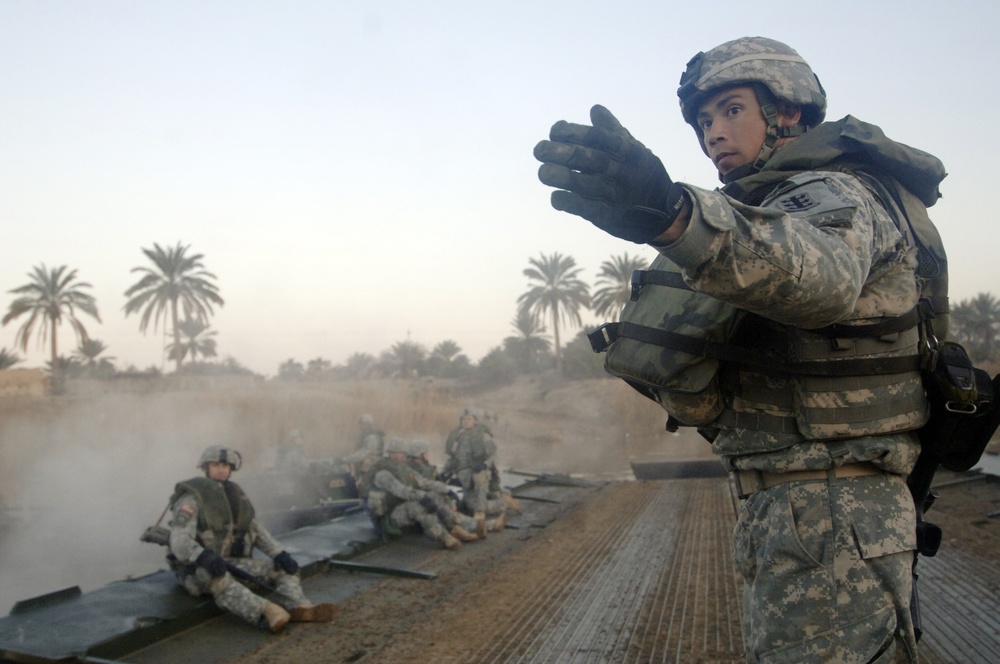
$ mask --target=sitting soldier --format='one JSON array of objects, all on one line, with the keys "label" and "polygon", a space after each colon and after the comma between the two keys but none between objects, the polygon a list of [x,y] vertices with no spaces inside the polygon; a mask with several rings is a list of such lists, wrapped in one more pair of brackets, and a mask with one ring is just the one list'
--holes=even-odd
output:
[{"label": "sitting soldier", "polygon": [[[446,549],[459,548],[463,542],[471,542],[486,538],[486,522],[479,523],[453,510],[448,501],[450,490],[448,486],[438,481],[426,479],[412,470],[406,463],[407,443],[401,438],[393,438],[386,446],[387,456],[380,459],[374,466],[367,500],[369,509],[377,523],[384,527],[385,523],[400,532],[407,528],[419,526],[427,537],[442,542]],[[473,534],[466,526],[478,532]]]},{"label": "sitting soldier", "polygon": [[419,439],[415,439],[408,444],[407,451],[407,463],[412,470],[426,479],[431,480],[437,480],[437,467],[431,464],[429,458],[429,445],[426,441]]},{"label": "sitting soldier", "polygon": [[[299,565],[255,517],[253,505],[240,487],[229,480],[231,473],[239,469],[242,459],[238,451],[219,445],[206,448],[198,464],[205,474],[177,484],[170,502],[172,518],[169,524],[169,562],[185,589],[194,596],[211,595],[219,607],[236,615],[253,624],[278,632],[289,622],[330,622],[339,609],[335,603],[313,605],[304,594],[298,573]],[[256,594],[233,577],[244,579],[260,579],[260,583],[272,585],[282,597],[283,607]],[[269,558],[265,559],[251,557],[255,547]]]}]

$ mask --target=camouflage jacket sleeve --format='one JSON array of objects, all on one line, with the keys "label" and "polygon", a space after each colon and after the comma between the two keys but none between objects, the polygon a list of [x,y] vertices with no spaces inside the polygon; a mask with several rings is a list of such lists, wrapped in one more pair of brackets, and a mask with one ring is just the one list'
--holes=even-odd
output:
[{"label": "camouflage jacket sleeve", "polygon": [[198,506],[197,502],[192,494],[184,494],[171,506],[172,517],[168,524],[170,532],[169,541],[170,552],[182,563],[193,563],[204,550],[197,538]]},{"label": "camouflage jacket sleeve", "polygon": [[378,435],[373,433],[365,436],[356,450],[340,458],[341,463],[358,463],[366,458],[374,456],[376,457],[381,456],[380,443],[380,439]]},{"label": "camouflage jacket sleeve", "polygon": [[255,518],[251,523],[249,529],[249,533],[250,539],[260,551],[270,558],[272,558],[279,553],[284,550],[284,546]]},{"label": "camouflage jacket sleeve", "polygon": [[387,470],[380,470],[375,475],[373,479],[373,486],[389,494],[406,501],[419,500],[423,494],[422,491],[407,486],[398,480],[392,473]]},{"label": "camouflage jacket sleeve", "polygon": [[[722,193],[685,185],[693,204],[689,226],[679,239],[659,250],[680,267],[687,282],[696,290],[743,309],[795,327],[816,328],[841,321],[904,313],[916,304],[917,294],[914,278],[915,259],[889,215],[855,176],[830,172],[805,172],[787,179],[757,207],[745,205]],[[865,297],[867,287],[878,281],[877,296]]]},{"label": "camouflage jacket sleeve", "polygon": [[446,494],[452,489],[447,484],[431,479],[427,478],[416,473],[414,475],[418,488],[423,491],[427,491],[440,494]]}]

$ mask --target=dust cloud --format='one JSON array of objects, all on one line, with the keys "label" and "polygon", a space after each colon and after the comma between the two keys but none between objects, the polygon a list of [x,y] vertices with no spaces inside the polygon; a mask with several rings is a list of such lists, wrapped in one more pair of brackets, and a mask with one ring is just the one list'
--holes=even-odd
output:
[{"label": "dust cloud", "polygon": [[564,381],[537,378],[473,395],[441,381],[368,381],[287,385],[271,381],[212,381],[182,384],[161,379],[157,387],[121,385],[113,392],[91,393],[81,384],[64,397],[0,398],[0,530],[0,610],[4,615],[15,602],[77,585],[85,592],[115,580],[143,575],[165,567],[165,548],[139,541],[140,534],[160,517],[177,482],[197,475],[196,463],[206,445],[225,444],[241,451],[245,466],[233,477],[237,483],[268,467],[293,429],[301,431],[305,454],[312,459],[332,459],[354,450],[358,415],[369,412],[386,435],[425,439],[431,446],[432,464],[444,463],[444,441],[464,408],[473,408],[494,432],[500,466],[532,472],[555,472],[628,479],[633,458],[690,458],[707,455],[707,445],[663,433],[663,412],[616,380]]}]

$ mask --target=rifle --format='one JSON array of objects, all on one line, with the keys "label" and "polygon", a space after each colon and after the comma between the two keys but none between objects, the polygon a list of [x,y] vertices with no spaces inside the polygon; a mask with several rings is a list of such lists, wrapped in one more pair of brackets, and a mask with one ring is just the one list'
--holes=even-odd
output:
[{"label": "rifle", "polygon": [[224,561],[227,570],[235,578],[247,581],[256,585],[262,589],[272,593],[283,594],[275,588],[269,584],[263,579],[252,574],[227,561]]}]

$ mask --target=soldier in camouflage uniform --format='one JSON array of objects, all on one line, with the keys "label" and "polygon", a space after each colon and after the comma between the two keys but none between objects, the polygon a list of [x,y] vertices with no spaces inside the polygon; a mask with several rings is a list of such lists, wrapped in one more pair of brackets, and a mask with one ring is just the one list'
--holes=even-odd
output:
[{"label": "soldier in camouflage uniform", "polygon": [[470,409],[464,409],[460,417],[459,426],[450,432],[446,441],[445,450],[448,458],[442,475],[456,478],[462,486],[464,507],[478,520],[505,515],[508,507],[520,514],[522,510],[517,500],[500,487],[496,465],[497,448],[490,429],[479,421],[477,416]]},{"label": "soldier in camouflage uniform", "polygon": [[361,414],[358,419],[359,432],[355,451],[339,459],[339,463],[351,468],[356,480],[363,478],[384,454],[384,441],[385,435],[383,431],[375,427],[373,415],[367,414]]},{"label": "soldier in camouflage uniform", "polygon": [[[407,461],[409,468],[422,477],[429,480],[437,479],[437,467],[429,463],[429,446],[427,442],[422,440],[415,440],[410,442],[407,448]],[[485,521],[486,529],[492,532],[499,532],[505,528],[507,521],[504,500],[495,498],[496,494],[491,491],[486,502]],[[468,519],[462,514],[451,514],[445,522],[447,526],[457,520],[465,527],[478,527],[478,521]],[[455,512],[459,507],[459,502],[453,494],[449,493],[447,498],[443,497],[439,499],[451,512]],[[521,507],[517,505],[519,514]],[[435,494],[436,498],[441,494]]]},{"label": "soldier in camouflage uniform", "polygon": [[418,439],[410,442],[407,447],[407,463],[412,470],[426,479],[431,480],[437,480],[437,467],[430,463],[429,456],[430,451],[429,444],[423,440]]},{"label": "soldier in camouflage uniform", "polygon": [[[217,605],[253,624],[268,627],[274,632],[280,632],[288,622],[330,622],[339,608],[334,604],[311,604],[302,590],[296,561],[255,517],[253,505],[241,488],[228,477],[241,466],[241,456],[233,449],[217,445],[206,448],[198,464],[205,474],[177,484],[170,505],[171,513],[168,561],[185,589],[194,596],[212,595]],[[234,569],[276,588],[284,607],[260,597],[233,577]],[[255,547],[266,555],[266,559],[251,557]]]},{"label": "soldier in camouflage uniform", "polygon": [[379,460],[373,468],[367,500],[369,510],[378,518],[387,517],[392,525],[400,529],[418,525],[427,537],[441,542],[448,549],[459,548],[462,543],[486,539],[486,522],[477,522],[453,510],[450,500],[450,489],[443,483],[425,478],[411,469],[407,463],[407,443],[401,438],[392,438],[386,446],[387,456]]},{"label": "soldier in camouflage uniform", "polygon": [[[709,387],[681,408],[667,389],[652,392],[677,423],[698,426],[735,478],[743,501],[734,535],[736,563],[745,581],[743,616],[745,649],[748,662],[916,662],[916,642],[910,608],[916,511],[905,481],[920,451],[916,430],[925,423],[929,411],[918,368],[921,324],[912,317],[920,295],[915,245],[881,190],[890,185],[899,197],[915,196],[930,206],[945,170],[934,157],[887,139],[878,128],[851,117],[825,123],[826,93],[806,62],[789,46],[765,38],[742,38],[697,55],[689,63],[678,91],[683,115],[718,170],[723,187],[713,191],[672,181],[658,158],[629,134],[606,108],[594,106],[590,126],[559,122],[535,149],[541,182],[553,187],[552,207],[581,216],[613,236],[654,247],[679,270],[690,291],[674,290],[682,302],[719,303],[724,321],[699,320],[689,312],[708,310],[694,305],[677,313],[692,328],[726,328],[732,345],[749,352],[720,360]],[[756,351],[772,363],[742,361]],[[876,360],[895,368],[875,372]]]}]

